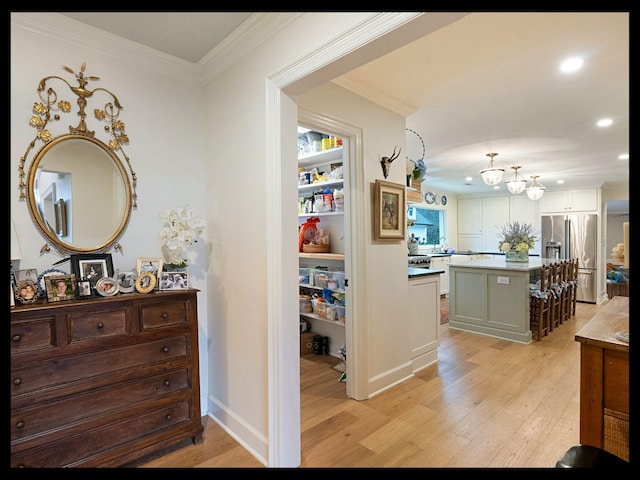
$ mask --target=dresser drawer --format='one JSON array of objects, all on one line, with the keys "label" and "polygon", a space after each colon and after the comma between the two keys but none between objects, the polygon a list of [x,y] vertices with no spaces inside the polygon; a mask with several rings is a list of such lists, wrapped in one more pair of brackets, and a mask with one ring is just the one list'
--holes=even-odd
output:
[{"label": "dresser drawer", "polygon": [[83,433],[66,437],[65,439],[47,444],[44,447],[13,454],[11,458],[11,467],[25,467],[29,468],[46,467],[63,467],[82,466],[82,459],[86,459],[90,462],[92,457],[96,456],[105,451],[119,447],[126,447],[127,443],[151,434],[172,428],[182,423],[191,423],[191,408],[190,401],[184,401],[163,408]]},{"label": "dresser drawer", "polygon": [[53,347],[54,331],[54,317],[49,317],[31,321],[28,320],[17,322],[11,324],[11,352],[16,353],[36,349]]},{"label": "dresser drawer", "polygon": [[188,321],[188,307],[186,302],[178,301],[155,304],[144,305],[140,307],[141,330],[151,329],[170,326],[186,325]]},{"label": "dresser drawer", "polygon": [[118,414],[124,410],[142,405],[147,409],[154,407],[154,401],[181,391],[188,391],[190,387],[188,380],[189,373],[187,369],[176,370],[134,381],[89,391],[85,393],[53,402],[49,402],[40,406],[11,412],[11,436],[12,446],[19,444],[22,439],[27,439],[35,435],[40,435],[53,430],[58,437],[69,435],[60,431],[72,426],[74,431],[81,427],[81,423],[97,417],[114,413]]},{"label": "dresser drawer", "polygon": [[130,319],[129,310],[101,311],[88,314],[70,315],[67,318],[70,335],[70,343],[78,342],[100,338],[130,335]]},{"label": "dresser drawer", "polygon": [[48,388],[59,387],[67,383],[76,382],[105,374],[149,364],[182,358],[188,358],[188,340],[186,336],[179,336],[146,343],[108,349],[103,351],[54,359],[31,365],[11,369],[11,395],[15,396]]}]

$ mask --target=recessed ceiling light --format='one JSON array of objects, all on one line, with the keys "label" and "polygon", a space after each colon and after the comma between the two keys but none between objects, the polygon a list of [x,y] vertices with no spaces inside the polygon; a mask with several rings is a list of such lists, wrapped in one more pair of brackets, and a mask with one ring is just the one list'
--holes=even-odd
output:
[{"label": "recessed ceiling light", "polygon": [[493,187],[494,190],[498,190],[501,188],[499,187],[501,186],[497,185]]},{"label": "recessed ceiling light", "polygon": [[603,118],[597,122],[597,126],[602,127],[606,127],[612,125],[613,121],[612,119],[608,118]]},{"label": "recessed ceiling light", "polygon": [[583,60],[578,57],[573,57],[562,62],[560,66],[560,71],[567,73],[573,72],[579,70],[583,65]]},{"label": "recessed ceiling light", "polygon": [[555,183],[560,184],[564,184],[565,182],[565,181],[561,179],[562,180],[557,180],[557,182]]},{"label": "recessed ceiling light", "polygon": [[628,160],[629,158],[629,154],[622,154],[618,156],[618,159],[623,160]]},{"label": "recessed ceiling light", "polygon": [[472,181],[472,177],[466,177],[465,180],[466,182],[470,182]]}]

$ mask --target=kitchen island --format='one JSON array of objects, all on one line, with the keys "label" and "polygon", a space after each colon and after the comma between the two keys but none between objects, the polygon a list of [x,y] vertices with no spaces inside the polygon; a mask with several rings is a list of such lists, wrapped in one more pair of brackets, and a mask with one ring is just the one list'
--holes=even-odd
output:
[{"label": "kitchen island", "polygon": [[452,260],[449,266],[450,317],[449,328],[463,330],[527,344],[533,341],[529,323],[529,284],[538,276],[542,265],[554,260],[537,257],[530,257],[528,262],[507,262],[504,257],[490,259],[459,262]]}]

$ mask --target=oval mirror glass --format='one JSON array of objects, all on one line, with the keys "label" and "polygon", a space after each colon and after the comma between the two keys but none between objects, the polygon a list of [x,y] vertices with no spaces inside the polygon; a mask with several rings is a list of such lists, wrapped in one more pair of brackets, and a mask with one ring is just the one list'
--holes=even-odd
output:
[{"label": "oval mirror glass", "polygon": [[118,156],[99,140],[82,135],[71,134],[60,136],[48,143],[37,153],[29,170],[27,186],[30,213],[41,233],[62,253],[88,253],[106,251],[123,232],[129,221],[131,210],[131,188],[126,171]]}]

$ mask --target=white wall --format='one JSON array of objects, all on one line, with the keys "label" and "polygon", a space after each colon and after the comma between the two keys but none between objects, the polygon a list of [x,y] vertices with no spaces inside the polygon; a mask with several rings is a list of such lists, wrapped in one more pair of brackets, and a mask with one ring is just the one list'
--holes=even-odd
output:
[{"label": "white wall", "polygon": [[[124,49],[115,37],[107,51],[89,47],[86,38],[94,38],[94,30],[81,25],[76,32],[72,27],[78,24],[55,14],[13,14],[11,26],[11,101],[10,210],[20,244],[22,259],[14,268],[35,268],[41,274],[62,258],[53,253],[39,254],[45,241],[36,229],[29,215],[26,201],[18,201],[18,167],[20,161],[37,130],[29,125],[33,104],[39,100],[36,89],[42,77],[58,75],[76,86],[74,78],[62,69],[62,64],[77,72],[86,61],[85,75],[101,77],[98,81],[89,83],[87,88],[103,87],[115,93],[123,107],[120,119],[125,123],[130,142],[125,148],[138,178],[138,208],[132,212],[129,225],[121,239],[124,253],[112,252],[114,269],[133,270],[139,257],[161,257],[160,222],[159,213],[162,209],[179,207],[189,203],[196,212],[205,213],[204,150],[203,92],[201,88],[147,67],[147,62],[130,58],[135,48]],[[204,282],[208,264],[209,250],[209,241],[196,243],[189,252],[190,262],[189,272],[191,285],[201,290],[198,301],[200,324],[200,370],[206,379],[208,367],[206,352],[208,342],[206,315],[207,290]],[[93,107],[88,109],[87,123],[91,129],[102,128],[104,124],[94,121]],[[76,127],[78,121],[73,113],[62,118]],[[76,107],[75,95],[65,93],[64,97]],[[70,273],[70,266],[67,262],[55,267]],[[201,399],[207,398],[207,383],[201,386]],[[96,203],[95,216],[100,219],[100,208]],[[160,58],[155,61],[161,64],[166,59]],[[64,27],[59,33],[56,25]]]}]

